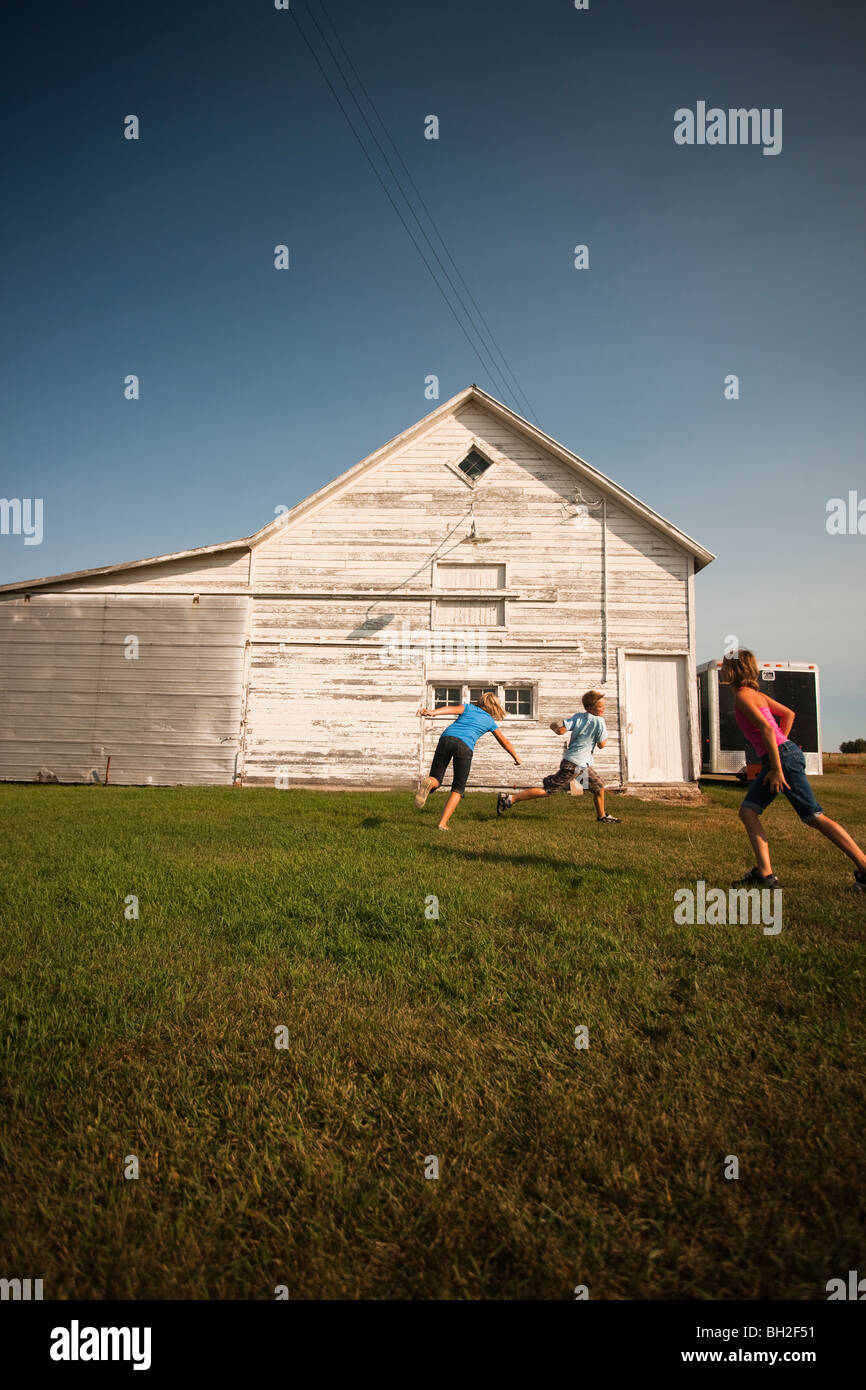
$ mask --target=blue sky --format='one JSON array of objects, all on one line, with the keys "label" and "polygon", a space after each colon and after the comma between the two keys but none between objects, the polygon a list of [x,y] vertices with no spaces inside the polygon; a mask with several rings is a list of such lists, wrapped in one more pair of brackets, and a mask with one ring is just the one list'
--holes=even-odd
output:
[{"label": "blue sky", "polygon": [[[866,536],[826,534],[827,499],[866,491],[864,457],[864,17],[858,6],[835,3],[592,3],[580,13],[569,0],[371,3],[325,0],[336,27],[544,429],[719,555],[697,579],[699,660],[718,653],[728,632],[766,658],[817,661],[822,669],[825,745],[866,734],[862,624]],[[294,18],[266,3],[144,4],[12,6],[3,101],[7,137],[6,210],[0,229],[3,276],[2,496],[44,498],[44,543],[0,536],[0,581],[8,582],[227,540],[251,532],[429,411],[423,379],[437,373],[443,400],[473,381],[515,405],[472,352],[386,199],[303,41]],[[783,109],[783,149],[775,158],[752,146],[676,146],[673,111],[697,104]],[[293,11],[330,65],[309,16],[325,24],[319,0],[293,0]],[[273,270],[273,246],[290,245],[291,271]],[[140,375],[141,400],[122,399],[126,373]],[[574,244],[590,246],[590,270],[573,269]],[[121,138],[128,112],[141,119],[140,141]],[[740,400],[723,399],[726,374],[740,376]],[[439,116],[440,140],[424,140],[424,117]]]}]

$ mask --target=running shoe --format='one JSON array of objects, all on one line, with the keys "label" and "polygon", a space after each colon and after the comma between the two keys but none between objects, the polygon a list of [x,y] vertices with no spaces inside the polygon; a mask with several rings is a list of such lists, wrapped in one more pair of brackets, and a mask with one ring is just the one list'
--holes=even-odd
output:
[{"label": "running shoe", "polygon": [[731,886],[736,888],[741,887],[756,887],[773,889],[782,887],[774,873],[765,876],[761,875],[757,867],[753,866],[743,877],[732,882]]},{"label": "running shoe", "polygon": [[416,794],[414,799],[416,808],[420,810],[424,808],[427,799],[433,787],[433,779],[429,776],[427,776],[418,792]]}]

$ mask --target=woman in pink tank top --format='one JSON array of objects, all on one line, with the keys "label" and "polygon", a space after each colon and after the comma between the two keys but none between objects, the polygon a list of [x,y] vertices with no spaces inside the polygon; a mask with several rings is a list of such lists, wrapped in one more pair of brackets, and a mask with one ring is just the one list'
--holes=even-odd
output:
[{"label": "woman in pink tank top", "polygon": [[788,738],[795,718],[792,710],[759,692],[757,663],[753,652],[740,648],[736,655],[725,656],[720,663],[719,681],[734,688],[734,717],[738,726],[762,763],[761,771],[750,785],[739,811],[755,854],[756,865],[732,886],[780,887],[779,882],[773,872],[768,843],[761,821],[762,814],[779,792],[784,794],[804,823],[818,830],[855,863],[855,890],[866,892],[866,855],[842,826],[825,815],[806,776],[804,756],[801,749]]},{"label": "woman in pink tank top", "polygon": [[787,732],[793,722],[793,712],[774,701],[770,701],[777,713],[784,719],[783,711],[792,717],[784,733],[778,725],[768,704],[758,704],[758,712],[764,721],[760,727],[735,704],[734,717],[738,726],[755,752],[756,756],[759,761],[766,755],[763,730],[763,725],[769,724],[778,747],[787,742]]}]

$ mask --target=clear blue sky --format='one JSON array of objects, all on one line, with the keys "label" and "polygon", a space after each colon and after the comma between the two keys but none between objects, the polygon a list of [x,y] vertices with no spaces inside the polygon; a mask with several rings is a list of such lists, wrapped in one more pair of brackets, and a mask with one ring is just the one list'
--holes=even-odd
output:
[{"label": "clear blue sky", "polygon": [[[864,10],[853,3],[594,0],[580,13],[570,0],[439,0],[438,4],[325,2],[340,34],[544,428],[719,555],[697,581],[699,660],[718,653],[728,632],[766,658],[815,660],[822,666],[825,744],[866,734],[863,607],[866,536],[826,534],[826,500],[866,489],[864,458]],[[293,19],[267,0],[204,3],[14,4],[6,9],[6,195],[0,238],[3,278],[2,496],[44,498],[44,543],[0,536],[0,577],[4,583],[207,544],[248,534],[429,411],[423,378],[436,372],[444,399],[472,381],[505,395],[468,347],[354,140]],[[673,142],[674,110],[697,104],[783,109],[783,150],[773,158],[750,146],[680,147]],[[328,61],[310,18],[319,0],[292,0],[293,11]],[[273,246],[290,245],[291,271],[273,270]],[[140,141],[122,139],[123,116],[140,116]],[[590,245],[590,270],[573,270],[572,247]],[[123,400],[123,377],[140,375],[141,400]],[[740,401],[723,400],[725,374],[740,376]],[[422,138],[427,114],[440,117],[440,140]]]}]

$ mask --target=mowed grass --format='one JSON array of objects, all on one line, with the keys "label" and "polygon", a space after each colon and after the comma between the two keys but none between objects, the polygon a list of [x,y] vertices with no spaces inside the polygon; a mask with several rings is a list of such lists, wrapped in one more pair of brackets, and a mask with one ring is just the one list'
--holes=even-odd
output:
[{"label": "mowed grass", "polygon": [[[736,814],[740,788],[712,787],[703,805],[664,805],[611,796],[621,826],[596,826],[589,796],[525,805],[498,822],[493,797],[470,793],[445,835],[437,830],[439,799],[418,815],[409,796],[261,790],[3,786],[3,896],[2,1275],[43,1278],[46,1298],[272,1298],[279,1283],[295,1298],[571,1299],[580,1283],[597,1299],[824,1299],[826,1280],[864,1266],[864,897],[847,892],[850,864],[779,801],[768,814],[776,870],[785,885],[783,932],[767,937],[758,926],[676,925],[673,892],[700,879],[724,887],[751,862]],[[866,775],[856,771],[817,782],[826,809],[866,841]],[[124,1179],[126,1155],[140,1160],[139,1179]],[[738,1156],[739,1179],[725,1180],[726,1155]],[[589,1048],[575,1049],[575,1026],[589,1027]],[[439,1158],[439,1180],[425,1178],[425,1156]],[[125,919],[124,899],[139,898],[139,920]],[[424,915],[428,894],[438,898],[439,920]],[[288,1029],[288,1048],[274,1047],[277,1026]]]}]

